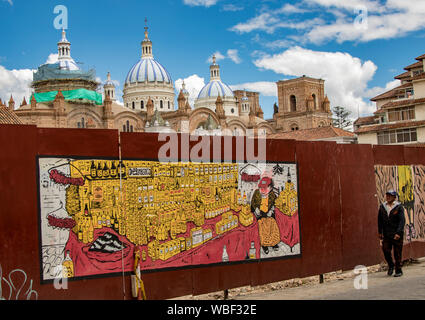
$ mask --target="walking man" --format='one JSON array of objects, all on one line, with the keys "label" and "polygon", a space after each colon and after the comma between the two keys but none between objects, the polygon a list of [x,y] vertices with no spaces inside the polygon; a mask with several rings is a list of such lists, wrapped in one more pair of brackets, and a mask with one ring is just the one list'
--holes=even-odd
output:
[{"label": "walking man", "polygon": [[[380,205],[378,213],[378,229],[379,237],[382,241],[382,249],[386,260],[388,264],[388,275],[392,276],[395,266],[395,277],[399,277],[403,275],[401,267],[402,257],[403,239],[405,222],[404,209],[400,202],[396,201],[397,193],[393,190],[386,191],[386,202]],[[395,264],[393,261],[392,256],[392,251],[394,251]]]}]

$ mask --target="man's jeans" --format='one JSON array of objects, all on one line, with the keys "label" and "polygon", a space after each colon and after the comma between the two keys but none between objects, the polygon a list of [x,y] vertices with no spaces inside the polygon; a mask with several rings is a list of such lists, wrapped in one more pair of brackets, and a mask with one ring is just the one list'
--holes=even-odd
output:
[{"label": "man's jeans", "polygon": [[[395,240],[390,238],[384,237],[382,245],[382,248],[384,255],[389,267],[394,267],[395,265],[396,272],[401,270],[403,241],[403,235],[399,240]],[[392,255],[392,250],[394,247],[394,255],[395,263],[393,262]]]}]

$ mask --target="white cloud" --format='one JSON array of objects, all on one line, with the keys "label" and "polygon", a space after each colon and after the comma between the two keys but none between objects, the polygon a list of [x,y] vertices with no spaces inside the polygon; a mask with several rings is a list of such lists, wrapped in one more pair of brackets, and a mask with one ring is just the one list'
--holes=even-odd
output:
[{"label": "white cloud", "polygon": [[308,12],[308,10],[300,8],[299,6],[288,4],[290,3],[286,3],[282,8],[277,11],[280,13],[289,14],[300,13],[304,13]]},{"label": "white cloud", "polygon": [[[304,43],[308,42],[318,44],[328,41],[335,40],[340,43],[347,41],[366,42],[381,39],[389,39],[403,36],[411,32],[425,30],[425,1],[387,0],[305,0],[296,5],[286,4],[282,7],[277,9],[262,9],[258,15],[241,22],[230,28],[230,30],[241,34],[257,30],[272,34],[279,28],[290,29],[298,31],[298,38]],[[296,20],[292,18],[293,14],[302,13],[306,11],[317,13],[317,17],[313,19]],[[326,19],[318,18],[325,15]]]},{"label": "white cloud", "polygon": [[310,29],[317,25],[321,25],[326,22],[322,19],[317,17],[312,19],[292,20],[288,18],[288,15],[308,12],[309,10],[290,4],[284,4],[281,8],[273,10],[274,9],[265,9],[261,10],[260,14],[250,19],[245,22],[241,22],[230,28],[229,30],[242,34],[251,32],[255,30],[263,31],[269,34],[273,34],[277,29],[284,28],[298,30]]},{"label": "white cloud", "polygon": [[241,58],[239,57],[239,53],[237,49],[228,49],[226,55],[224,55],[219,51],[217,51],[208,58],[207,61],[208,63],[212,63],[213,61],[213,57],[215,54],[216,62],[217,62],[221,60],[227,59],[227,58],[231,60],[235,63],[238,64],[242,62]]},{"label": "white cloud", "polygon": [[366,99],[368,94],[368,83],[373,77],[378,67],[371,61],[366,61],[362,62],[359,58],[354,57],[347,53],[337,52],[324,52],[308,50],[300,47],[293,47],[281,53],[272,56],[268,55],[254,61],[255,65],[260,68],[273,71],[279,74],[299,77],[304,75],[325,80],[325,91],[331,102],[331,107],[339,105],[344,107],[351,111],[354,117],[357,116],[357,110],[360,109],[360,114],[372,114],[375,110],[374,105]]},{"label": "white cloud", "polygon": [[45,63],[46,64],[54,64],[58,62],[58,54],[56,53],[51,53],[48,57]]},{"label": "white cloud", "polygon": [[13,1],[11,0],[2,0],[6,2],[8,2],[12,7],[13,5]]},{"label": "white cloud", "polygon": [[184,4],[191,6],[200,6],[209,7],[214,5],[220,0],[183,0]]},{"label": "white cloud", "polygon": [[225,11],[229,11],[234,12],[244,10],[244,7],[233,5],[235,4],[227,4],[223,6],[222,10]]},{"label": "white cloud", "polygon": [[236,25],[230,28],[230,30],[241,34],[250,32],[254,30],[259,30],[264,31],[270,34],[273,33],[276,28],[275,25],[281,21],[271,13],[265,12],[255,17],[250,19],[246,22],[239,23]]},{"label": "white cloud", "polygon": [[372,98],[376,96],[391,90],[392,89],[400,85],[401,84],[400,80],[394,80],[387,83],[384,88],[380,87],[375,87],[368,89],[365,93],[365,97]]},{"label": "white cloud", "polygon": [[27,103],[29,103],[29,99],[32,92],[30,85],[33,79],[33,72],[36,70],[25,69],[15,70],[9,70],[4,67],[0,65],[0,96],[3,102],[8,102],[12,94],[15,104],[15,108],[19,107],[24,97],[26,98]]},{"label": "white cloud", "polygon": [[189,103],[193,108],[194,102],[198,96],[200,91],[205,85],[205,79],[201,77],[200,77],[196,74],[190,76],[183,79],[180,78],[175,81],[175,88],[177,92],[178,95],[180,91],[181,90],[183,81],[184,80],[186,89],[189,93]]},{"label": "white cloud", "polygon": [[230,88],[233,90],[244,90],[258,92],[263,96],[266,96],[277,97],[277,86],[275,82],[261,81],[257,82],[249,82],[241,84],[231,85],[230,84]]},{"label": "white cloud", "polygon": [[227,52],[227,54],[228,58],[232,60],[234,63],[239,64],[240,64],[242,60],[241,59],[238,55],[238,50],[236,49],[229,49]]},{"label": "white cloud", "polygon": [[264,42],[264,46],[271,49],[286,48],[290,47],[294,45],[294,41],[293,40],[283,39],[281,40],[277,40],[270,42]]},{"label": "white cloud", "polygon": [[208,63],[212,63],[213,62],[213,58],[214,54],[217,62],[226,58],[223,54],[220,53],[222,52],[217,51],[211,55],[207,60]]}]

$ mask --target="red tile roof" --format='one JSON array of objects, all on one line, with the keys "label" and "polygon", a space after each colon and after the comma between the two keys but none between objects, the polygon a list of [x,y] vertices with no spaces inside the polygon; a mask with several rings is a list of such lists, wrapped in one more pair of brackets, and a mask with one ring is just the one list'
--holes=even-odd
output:
[{"label": "red tile roof", "polygon": [[410,71],[407,71],[403,73],[394,77],[396,79],[402,79],[409,78],[410,76]]},{"label": "red tile roof", "polygon": [[0,124],[23,124],[23,123],[19,117],[12,111],[7,107],[1,106],[0,106]]},{"label": "red tile roof", "polygon": [[354,131],[357,135],[359,133],[374,132],[386,130],[393,129],[405,128],[414,127],[421,127],[425,126],[425,120],[421,120],[423,121],[407,121],[392,123],[387,123],[368,126],[365,126],[360,128]]},{"label": "red tile roof", "polygon": [[354,121],[353,125],[360,125],[375,124],[375,122],[377,118],[376,116],[368,116],[366,117],[361,117]]},{"label": "red tile roof", "polygon": [[276,133],[268,135],[267,138],[284,139],[304,140],[311,141],[321,139],[331,138],[336,137],[354,137],[355,135],[354,133],[336,127],[330,126],[325,126],[327,127],[322,127],[310,129],[299,130],[280,133]]},{"label": "red tile roof", "polygon": [[424,54],[420,56],[414,59],[419,60],[425,59],[425,54]]},{"label": "red tile roof", "polygon": [[408,99],[397,101],[392,101],[387,103],[382,106],[381,105],[381,109],[386,109],[394,107],[407,106],[415,105],[418,104],[425,103],[425,98],[420,98],[418,99]]},{"label": "red tile roof", "polygon": [[406,87],[410,87],[413,85],[410,83],[405,83],[379,95],[369,100],[374,101],[385,99],[396,97],[396,93],[401,89],[408,88]]},{"label": "red tile roof", "polygon": [[404,68],[406,70],[411,70],[411,69],[423,66],[423,62],[422,61],[418,61],[418,62],[412,64]]}]

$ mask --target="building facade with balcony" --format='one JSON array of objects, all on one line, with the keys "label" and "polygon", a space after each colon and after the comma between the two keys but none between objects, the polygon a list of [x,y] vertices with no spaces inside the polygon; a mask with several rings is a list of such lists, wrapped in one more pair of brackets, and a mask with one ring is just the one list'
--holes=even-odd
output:
[{"label": "building facade with balcony", "polygon": [[386,145],[391,144],[397,145],[398,144],[417,145],[425,142],[425,54],[416,58],[416,62],[404,68],[405,72],[395,77],[395,79],[400,80],[400,85],[371,99],[376,105],[377,110],[372,116],[362,117],[358,118],[354,123],[354,131],[358,137],[358,143]]}]

